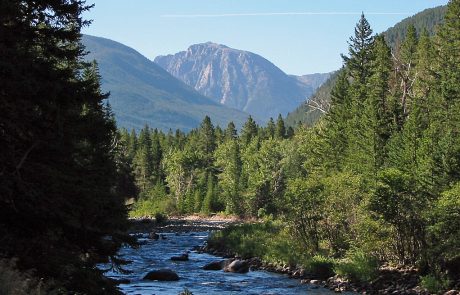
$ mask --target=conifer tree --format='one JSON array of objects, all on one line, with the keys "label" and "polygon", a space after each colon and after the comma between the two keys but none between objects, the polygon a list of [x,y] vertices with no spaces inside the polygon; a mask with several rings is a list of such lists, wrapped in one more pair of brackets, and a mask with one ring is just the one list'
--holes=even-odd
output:
[{"label": "conifer tree", "polygon": [[227,128],[225,130],[225,141],[227,141],[232,140],[237,138],[237,131],[235,126],[232,120],[230,123],[229,121]]},{"label": "conifer tree", "polygon": [[251,141],[252,139],[258,135],[258,127],[256,123],[250,115],[247,120],[243,126],[241,134],[241,139],[243,143],[243,144],[248,145]]},{"label": "conifer tree", "polygon": [[275,138],[282,139],[284,139],[286,136],[286,130],[283,118],[282,118],[281,114],[279,114],[277,119],[275,133]]},{"label": "conifer tree", "polygon": [[274,120],[270,117],[268,124],[267,122],[266,130],[266,134],[268,138],[275,138],[275,134],[276,128]]}]

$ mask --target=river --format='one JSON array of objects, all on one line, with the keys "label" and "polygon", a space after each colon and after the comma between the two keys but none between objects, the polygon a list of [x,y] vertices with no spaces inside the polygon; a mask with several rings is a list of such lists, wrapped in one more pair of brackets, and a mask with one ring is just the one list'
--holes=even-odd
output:
[{"label": "river", "polygon": [[[141,246],[136,249],[127,247],[121,249],[119,253],[122,258],[133,262],[123,268],[131,271],[130,275],[112,272],[108,272],[106,276],[117,279],[128,279],[130,283],[120,285],[120,289],[126,294],[150,295],[155,294],[171,294],[176,295],[186,288],[195,295],[204,294],[312,294],[333,294],[330,290],[311,285],[300,284],[300,280],[288,278],[288,276],[264,271],[251,271],[245,274],[228,273],[221,271],[206,271],[201,268],[210,262],[222,259],[205,253],[198,253],[190,249],[194,247],[203,245],[208,237],[209,231],[202,232],[184,232],[180,233],[166,232],[162,233],[166,239],[151,240],[146,234],[139,238]],[[181,280],[174,282],[145,281],[141,279],[150,271],[165,268],[175,271]],[[172,256],[179,255],[189,250],[189,261],[171,261]]]}]

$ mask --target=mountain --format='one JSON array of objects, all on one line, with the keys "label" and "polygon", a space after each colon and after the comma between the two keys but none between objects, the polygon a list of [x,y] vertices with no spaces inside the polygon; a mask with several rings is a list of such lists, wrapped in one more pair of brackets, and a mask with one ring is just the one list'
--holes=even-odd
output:
[{"label": "mountain", "polygon": [[215,125],[225,126],[232,120],[237,126],[241,126],[249,114],[219,104],[204,96],[171,75],[163,69],[133,49],[122,44],[108,39],[86,35],[82,36],[82,42],[89,53],[85,58],[97,61],[102,79],[102,89],[111,93],[109,100],[119,127],[141,129],[145,124],[166,131],[170,129],[179,129],[187,131],[198,126],[205,116],[209,115]]},{"label": "mountain", "polygon": [[331,75],[331,73],[316,73],[314,74],[308,74],[300,76],[290,75],[292,77],[307,87],[311,88],[314,92],[315,91],[323,84],[328,80]]},{"label": "mountain", "polygon": [[[427,9],[401,21],[383,33],[388,44],[394,50],[399,43],[405,38],[409,25],[414,25],[418,33],[425,29],[429,34],[431,36],[435,34],[437,28],[443,21],[447,6],[440,6],[433,8]],[[308,125],[314,124],[322,115],[319,111],[311,109],[307,103],[303,103],[287,115],[286,120],[286,125],[295,127],[300,123]],[[335,75],[331,75],[329,79],[317,89],[314,95],[309,99],[320,101],[330,101],[330,94],[335,84],[338,75],[336,73]]]},{"label": "mountain", "polygon": [[[215,102],[247,112],[256,117],[266,121],[271,117],[275,118],[280,114],[285,115],[296,107],[314,92],[314,87],[304,82],[310,80],[289,76],[265,58],[250,52],[230,48],[224,45],[209,42],[190,46],[186,51],[182,51],[173,55],[159,56],[153,60],[172,75],[194,88],[202,94],[212,98]],[[311,79],[316,82],[316,77]]]}]

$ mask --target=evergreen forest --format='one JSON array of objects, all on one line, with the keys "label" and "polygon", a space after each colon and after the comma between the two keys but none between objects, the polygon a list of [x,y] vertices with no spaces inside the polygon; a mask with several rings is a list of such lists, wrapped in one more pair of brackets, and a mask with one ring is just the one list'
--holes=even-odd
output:
[{"label": "evergreen forest", "polygon": [[[343,68],[338,73],[325,114],[310,126],[288,127],[281,115],[261,127],[250,115],[239,132],[233,123],[216,127],[207,115],[199,127],[187,133],[178,130],[165,133],[147,125],[141,131],[118,129],[107,101],[109,94],[102,92],[97,62],[84,62],[85,50],[80,42],[82,27],[90,25],[81,15],[92,7],[79,0],[35,1],[7,0],[0,3],[0,270],[20,271],[19,277],[30,294],[41,288],[52,294],[117,294],[116,283],[104,277],[97,264],[110,262],[113,269],[122,271],[124,262],[116,255],[122,245],[137,246],[126,232],[129,217],[199,214],[205,216],[216,214],[229,215],[269,224],[258,238],[272,240],[273,246],[258,254],[274,261],[335,264],[333,271],[361,281],[371,280],[377,266],[385,263],[417,267],[422,275],[445,289],[460,278],[460,0],[450,0],[442,23],[434,35],[410,25],[398,45],[390,48],[383,35],[375,35],[364,14],[358,19],[354,35],[348,40],[349,50],[343,56]],[[257,243],[239,246],[239,251],[258,251]],[[124,203],[130,197],[136,200],[129,210]]]}]

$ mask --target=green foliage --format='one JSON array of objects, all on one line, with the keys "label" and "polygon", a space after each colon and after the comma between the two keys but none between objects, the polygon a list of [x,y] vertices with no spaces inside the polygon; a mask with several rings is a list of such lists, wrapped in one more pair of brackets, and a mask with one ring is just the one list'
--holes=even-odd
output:
[{"label": "green foliage", "polygon": [[231,226],[221,231],[214,233],[208,242],[210,246],[219,249],[227,249],[232,252],[237,254],[244,258],[259,257],[268,262],[279,264],[287,263],[291,265],[295,265],[305,259],[301,250],[290,238],[289,233],[281,222],[266,221],[260,223],[246,224]]},{"label": "green foliage", "polygon": [[335,260],[331,258],[320,255],[315,255],[306,261],[305,266],[306,271],[314,275],[314,276],[322,279],[326,279],[335,275],[334,268]]},{"label": "green foliage", "polygon": [[353,250],[348,252],[344,259],[337,261],[334,269],[337,274],[344,276],[348,278],[353,281],[357,281],[364,282],[373,280],[377,275],[378,265],[378,260],[374,257],[360,250]]},{"label": "green foliage", "polygon": [[141,198],[134,204],[134,206],[130,212],[130,217],[146,217],[148,216],[156,218],[157,214],[162,215],[166,213],[171,213],[176,211],[175,205],[172,201],[167,195],[165,187],[162,183],[158,183],[148,191],[141,194]]},{"label": "green foliage", "polygon": [[434,293],[435,294],[447,289],[449,286],[451,282],[447,279],[437,276],[429,274],[430,275],[422,276],[421,279],[421,287],[425,288],[426,290],[432,294]]},{"label": "green foliage", "polygon": [[444,192],[435,204],[431,216],[433,222],[428,229],[430,234],[431,241],[434,253],[432,253],[433,257],[442,261],[447,261],[453,259],[458,258],[460,251],[460,183],[457,183],[450,189]]}]

